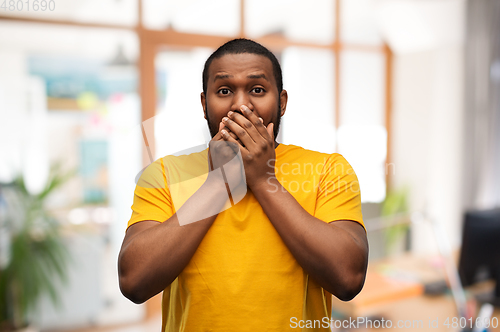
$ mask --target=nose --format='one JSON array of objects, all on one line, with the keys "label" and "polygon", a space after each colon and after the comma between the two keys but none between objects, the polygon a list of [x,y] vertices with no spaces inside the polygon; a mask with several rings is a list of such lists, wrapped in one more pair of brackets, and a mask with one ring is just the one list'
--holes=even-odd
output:
[{"label": "nose", "polygon": [[239,91],[234,94],[232,106],[231,107],[231,111],[241,113],[240,107],[245,104],[249,109],[253,111],[253,106],[250,99],[248,94],[243,91]]}]

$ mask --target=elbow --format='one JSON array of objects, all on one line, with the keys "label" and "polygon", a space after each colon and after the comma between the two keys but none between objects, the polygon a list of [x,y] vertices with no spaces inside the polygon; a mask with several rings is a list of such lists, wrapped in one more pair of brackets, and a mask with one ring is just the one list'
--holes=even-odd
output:
[{"label": "elbow", "polygon": [[165,289],[170,284],[158,284],[157,279],[156,281],[151,279],[151,272],[144,267],[131,264],[121,256],[120,256],[118,264],[118,278],[120,291],[129,300],[136,304],[142,304]]},{"label": "elbow", "polygon": [[360,272],[353,274],[343,282],[339,286],[341,287],[336,287],[336,290],[332,294],[342,301],[349,301],[355,298],[361,291],[364,285],[366,273],[366,271],[360,271]]},{"label": "elbow", "polygon": [[360,293],[363,288],[365,281],[367,271],[368,263],[368,245],[364,249],[356,259],[352,261],[355,264],[346,264],[345,269],[345,274],[341,274],[339,282],[337,287],[335,287],[336,293],[331,293],[338,298],[343,301],[350,301],[356,297]]},{"label": "elbow", "polygon": [[134,282],[131,278],[128,278],[124,276],[120,275],[119,280],[119,285],[121,293],[129,300],[136,304],[141,304],[150,299],[142,293],[139,287],[139,283]]},{"label": "elbow", "polygon": [[121,292],[125,297],[131,301],[136,304],[141,304],[148,300],[149,297],[146,296],[144,290],[143,283],[140,282],[141,278],[137,273],[133,273],[133,269],[132,271],[123,260],[122,254],[120,255],[118,263],[118,271],[119,287]]},{"label": "elbow", "polygon": [[356,297],[360,292],[362,290],[363,284],[361,284],[361,286],[356,287],[352,287],[348,289],[345,289],[341,291],[340,290],[336,296],[338,298],[342,301],[346,301],[344,302],[350,301]]}]

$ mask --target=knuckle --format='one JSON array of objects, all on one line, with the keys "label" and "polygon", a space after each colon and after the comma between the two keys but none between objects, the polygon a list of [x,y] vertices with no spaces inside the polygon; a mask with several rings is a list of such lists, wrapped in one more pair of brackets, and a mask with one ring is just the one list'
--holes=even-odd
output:
[{"label": "knuckle", "polygon": [[244,125],[245,128],[249,129],[254,125],[250,122],[248,121],[245,121],[243,125]]},{"label": "knuckle", "polygon": [[237,133],[238,137],[241,137],[246,135],[246,131],[242,129],[239,129]]},{"label": "knuckle", "polygon": [[267,142],[264,142],[260,143],[260,148],[264,151],[266,151],[268,147],[268,146]]},{"label": "knuckle", "polygon": [[252,161],[254,157],[252,157],[254,156],[250,153],[246,155],[245,158],[247,161]]}]

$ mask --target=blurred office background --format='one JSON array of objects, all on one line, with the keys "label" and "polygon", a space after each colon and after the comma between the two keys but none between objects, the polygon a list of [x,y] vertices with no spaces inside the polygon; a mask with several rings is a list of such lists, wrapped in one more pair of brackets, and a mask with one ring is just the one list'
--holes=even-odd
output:
[{"label": "blurred office background", "polygon": [[[460,249],[464,210],[495,208],[500,205],[500,45],[499,40],[500,2],[491,0],[323,0],[305,1],[265,0],[90,0],[8,1],[0,9],[0,181],[5,188],[22,175],[28,193],[35,196],[46,187],[53,164],[61,174],[73,174],[47,198],[44,207],[63,226],[63,239],[71,255],[67,285],[58,287],[61,305],[55,309],[44,296],[33,314],[34,325],[46,331],[102,328],[156,330],[159,325],[159,298],[138,307],[121,296],[117,280],[117,256],[130,214],[136,174],[154,159],[209,141],[209,135],[200,105],[201,73],[205,59],[222,43],[236,37],[250,37],[274,51],[281,63],[289,101],[278,141],[328,153],[339,152],[352,164],[360,181],[364,215],[370,235],[372,261],[388,256],[387,233],[401,235],[400,251],[416,255],[437,255],[439,240],[429,223],[412,223],[412,214],[419,213],[444,228],[447,246],[453,253]],[[0,270],[9,264],[10,243],[8,222],[0,223]],[[387,231],[387,215],[395,215],[395,222],[405,226],[396,233]],[[0,200],[0,212],[9,208],[7,199]],[[185,120],[191,123],[187,133]]]}]

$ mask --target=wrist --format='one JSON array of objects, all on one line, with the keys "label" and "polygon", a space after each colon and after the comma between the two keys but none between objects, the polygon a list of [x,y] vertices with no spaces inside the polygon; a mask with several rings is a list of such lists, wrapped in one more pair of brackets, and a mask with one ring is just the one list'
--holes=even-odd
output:
[{"label": "wrist", "polygon": [[281,184],[274,174],[273,174],[262,180],[256,182],[249,186],[255,196],[261,195],[269,193],[275,193],[278,191],[283,190],[283,188]]},{"label": "wrist", "polygon": [[226,184],[222,175],[221,169],[217,169],[208,173],[207,178],[204,183],[204,187],[205,186],[209,188],[217,194],[222,194],[227,193],[227,189]]}]

